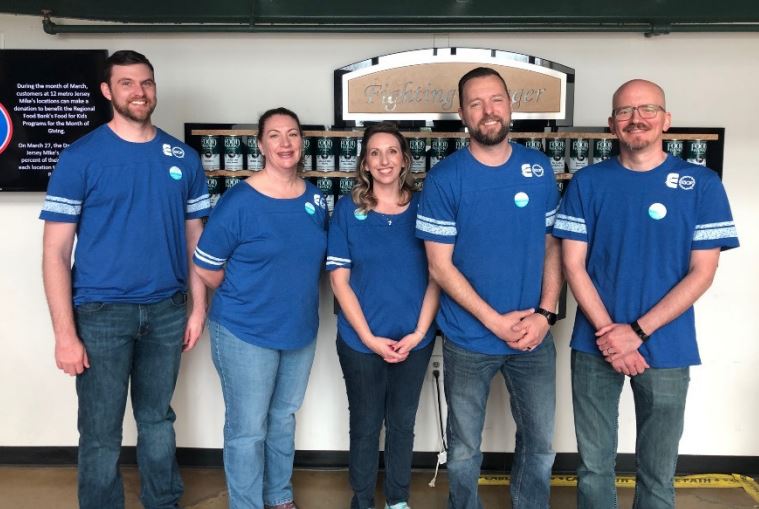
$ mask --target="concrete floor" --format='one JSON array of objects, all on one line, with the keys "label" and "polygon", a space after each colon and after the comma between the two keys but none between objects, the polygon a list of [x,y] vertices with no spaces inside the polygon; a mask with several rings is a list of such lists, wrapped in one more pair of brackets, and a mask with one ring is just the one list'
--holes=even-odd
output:
[{"label": "concrete floor", "polygon": [[[72,467],[0,467],[0,509],[63,509],[76,508],[76,469]],[[346,470],[297,470],[294,476],[295,499],[301,509],[348,509],[350,500]],[[184,509],[219,509],[228,507],[223,471],[217,468],[184,468],[182,473],[186,488],[182,502]],[[759,508],[759,504],[741,489],[677,489],[677,509]],[[445,509],[447,496],[447,480],[444,472],[439,475],[435,489],[427,486],[434,473],[427,471],[416,471],[413,476],[410,505],[415,509]],[[511,509],[506,486],[481,486],[480,491],[485,509]],[[139,487],[137,470],[133,467],[126,467],[122,469],[125,485],[126,509],[139,509],[138,491]],[[575,492],[573,488],[555,487],[552,492],[552,508],[557,509],[570,509],[575,507]],[[619,489],[620,508],[631,508],[633,489]],[[376,504],[382,508],[384,501],[378,491]]]}]

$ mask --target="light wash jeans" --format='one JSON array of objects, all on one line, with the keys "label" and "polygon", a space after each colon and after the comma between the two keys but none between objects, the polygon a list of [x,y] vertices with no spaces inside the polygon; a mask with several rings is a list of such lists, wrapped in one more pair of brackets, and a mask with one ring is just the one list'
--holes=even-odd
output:
[{"label": "light wash jeans", "polygon": [[291,480],[295,448],[295,413],[302,404],[315,352],[315,341],[303,348],[295,350],[278,350],[260,347],[242,341],[217,322],[209,321],[209,327],[213,360],[221,381],[226,410],[224,433],[224,465],[231,509],[263,509],[264,505],[279,505],[293,500]]},{"label": "light wash jeans", "polygon": [[146,509],[167,509],[176,507],[184,490],[175,455],[174,413],[170,405],[178,375],[186,316],[186,294],[178,293],[168,299],[154,304],[93,303],[81,304],[75,310],[77,331],[85,347],[91,367],[77,377],[76,385],[79,402],[78,425],[80,435],[78,454],[78,492],[80,509],[120,509],[124,507],[124,495],[118,464],[122,439],[122,429],[128,388],[131,381],[131,401],[138,432],[137,457],[141,483],[140,499]]},{"label": "light wash jeans", "polygon": [[421,390],[434,343],[418,350],[411,351],[407,359],[400,363],[388,363],[376,354],[355,351],[338,337],[337,350],[345,381],[350,413],[350,451],[349,478],[354,494],[351,501],[351,509],[368,509],[374,507],[374,498],[377,479],[379,439],[383,421],[386,427],[384,452],[385,468],[384,495],[389,506],[408,501],[414,439],[414,428]]},{"label": "light wash jeans", "polygon": [[444,345],[444,381],[448,412],[447,434],[449,443],[447,468],[449,477],[449,509],[483,509],[477,490],[482,456],[480,449],[488,396],[492,379],[499,371],[503,376],[510,395],[510,406],[516,425],[516,441],[511,476],[510,492],[513,509],[545,509],[549,507],[551,469],[556,455],[552,447],[555,407],[555,347],[550,331],[539,347],[531,352],[509,355],[489,355],[468,351],[446,339]]},{"label": "light wash jeans", "polygon": [[[617,494],[615,486],[615,466],[617,446],[618,406],[626,375],[617,373],[603,357],[573,350],[571,360],[574,415],[579,456],[577,501],[579,509],[617,508]],[[634,509],[674,509],[675,494],[673,485],[679,442],[683,429],[684,411],[689,379],[689,368],[659,369],[649,368],[642,374],[630,378],[635,404],[637,436],[636,441],[636,457],[637,469]]]}]

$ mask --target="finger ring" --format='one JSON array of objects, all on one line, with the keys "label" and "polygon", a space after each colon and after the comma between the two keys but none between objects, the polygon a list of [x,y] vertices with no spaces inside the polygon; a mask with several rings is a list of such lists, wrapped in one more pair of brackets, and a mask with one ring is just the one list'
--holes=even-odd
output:
[{"label": "finger ring", "polygon": [[526,346],[525,351],[532,351],[533,347],[529,346],[531,347],[527,347]]}]

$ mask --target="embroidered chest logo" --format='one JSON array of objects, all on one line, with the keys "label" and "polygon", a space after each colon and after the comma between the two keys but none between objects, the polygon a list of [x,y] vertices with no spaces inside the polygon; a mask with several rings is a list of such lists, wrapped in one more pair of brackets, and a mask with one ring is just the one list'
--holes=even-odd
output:
[{"label": "embroidered chest logo", "polygon": [[670,188],[675,189],[679,188],[687,191],[695,189],[696,182],[695,178],[689,175],[681,176],[677,173],[672,172],[668,174],[665,181],[665,185]]},{"label": "embroidered chest logo", "polygon": [[542,177],[544,173],[543,167],[539,164],[534,164],[530,165],[529,162],[521,165],[521,172],[524,177],[529,178],[534,176],[537,177]]},{"label": "embroidered chest logo", "polygon": [[184,158],[185,152],[181,147],[173,147],[169,144],[163,144],[162,147],[163,154],[170,157],[173,156],[179,158]]}]

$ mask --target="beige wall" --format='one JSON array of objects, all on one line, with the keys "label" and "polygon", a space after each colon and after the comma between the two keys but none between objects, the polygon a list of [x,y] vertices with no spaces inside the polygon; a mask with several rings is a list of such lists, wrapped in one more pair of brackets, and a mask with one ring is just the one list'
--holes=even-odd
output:
[{"label": "beige wall", "polygon": [[[759,38],[754,34],[678,34],[649,38],[639,34],[389,35],[45,35],[38,18],[0,15],[0,47],[11,49],[131,48],[145,53],[156,66],[159,98],[154,122],[181,139],[183,122],[252,122],[268,107],[286,105],[300,114],[303,123],[331,123],[333,115],[332,69],[376,55],[434,46],[487,47],[535,55],[576,68],[575,126],[603,125],[609,112],[611,92],[622,82],[637,76],[655,80],[666,89],[674,126],[726,127],[724,182],[731,200],[743,247],[724,254],[714,286],[696,307],[703,366],[693,369],[682,454],[759,455],[759,436],[753,427],[759,416],[759,400],[756,396],[759,327],[755,319],[759,297],[759,234],[751,218],[759,214],[756,125],[759,114],[755,91],[759,76]],[[0,198],[0,310],[0,446],[60,446],[77,444],[74,381],[56,370],[53,360],[53,339],[43,295],[40,273],[42,223],[37,218],[43,195],[39,193],[1,193]],[[317,355],[306,400],[298,421],[297,448],[302,449],[347,450],[347,401],[334,347],[335,322],[331,295],[324,285]],[[188,447],[220,447],[222,443],[223,406],[218,380],[211,363],[207,336],[193,352],[186,354],[175,399],[178,445]],[[576,451],[571,410],[568,345],[571,318],[554,327],[559,355],[556,451]],[[483,447],[487,451],[513,451],[513,428],[501,380],[493,383]],[[432,386],[425,384],[417,428],[416,451],[430,451],[438,448]],[[620,451],[634,451],[634,416],[630,392],[625,390],[620,417]],[[129,416],[125,428],[125,445],[135,444],[135,428]]]}]

